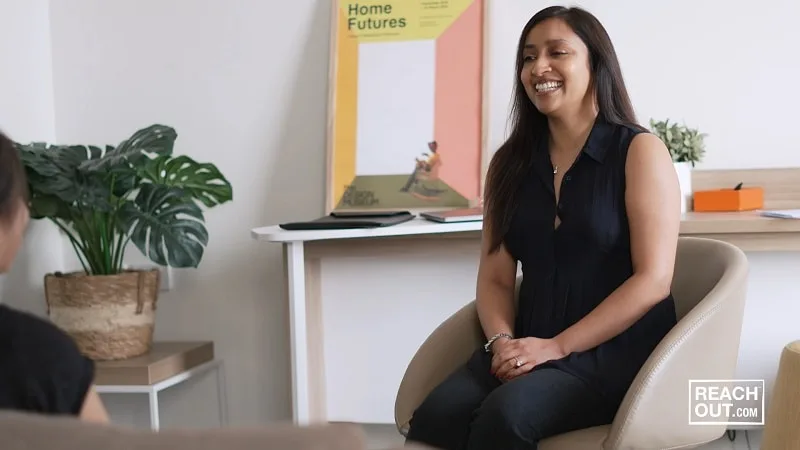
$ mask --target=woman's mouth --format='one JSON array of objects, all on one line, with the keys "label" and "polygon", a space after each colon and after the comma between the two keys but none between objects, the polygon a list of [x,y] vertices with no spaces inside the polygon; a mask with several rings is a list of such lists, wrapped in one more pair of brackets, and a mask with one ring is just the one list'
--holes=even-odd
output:
[{"label": "woman's mouth", "polygon": [[543,82],[535,84],[535,90],[538,95],[545,95],[550,94],[561,88],[563,86],[563,82],[559,81],[546,81],[548,82]]}]

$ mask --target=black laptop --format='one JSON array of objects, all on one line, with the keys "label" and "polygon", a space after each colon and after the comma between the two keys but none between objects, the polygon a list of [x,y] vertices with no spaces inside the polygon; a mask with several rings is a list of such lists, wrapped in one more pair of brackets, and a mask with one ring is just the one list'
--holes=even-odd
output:
[{"label": "black laptop", "polygon": [[283,223],[278,226],[286,230],[320,230],[353,229],[374,228],[385,227],[395,225],[411,220],[416,216],[408,211],[335,211],[326,216],[308,221]]}]

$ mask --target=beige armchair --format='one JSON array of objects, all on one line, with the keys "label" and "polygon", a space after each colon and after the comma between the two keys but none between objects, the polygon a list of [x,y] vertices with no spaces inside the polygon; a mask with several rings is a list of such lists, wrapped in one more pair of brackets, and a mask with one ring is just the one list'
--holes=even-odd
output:
[{"label": "beige armchair", "polygon": [[[735,379],[749,265],[745,255],[739,248],[725,242],[700,238],[680,237],[672,287],[679,321],[658,346],[639,372],[623,401],[612,424],[558,435],[541,442],[540,450],[568,449],[573,450],[672,449],[694,448],[719,438],[725,433],[726,426],[689,426],[689,379]],[[413,357],[400,384],[395,404],[395,422],[401,434],[406,435],[412,414],[428,393],[458,366],[465,363],[474,350],[485,342],[473,301],[454,314],[433,331]]]}]

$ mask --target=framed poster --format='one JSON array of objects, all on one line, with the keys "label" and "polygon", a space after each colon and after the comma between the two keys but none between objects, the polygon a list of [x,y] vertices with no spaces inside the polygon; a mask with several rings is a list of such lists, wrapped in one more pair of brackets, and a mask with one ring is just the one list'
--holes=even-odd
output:
[{"label": "framed poster", "polygon": [[484,171],[483,100],[484,0],[333,0],[327,174],[326,213],[339,210],[375,210],[468,207],[480,196]]}]

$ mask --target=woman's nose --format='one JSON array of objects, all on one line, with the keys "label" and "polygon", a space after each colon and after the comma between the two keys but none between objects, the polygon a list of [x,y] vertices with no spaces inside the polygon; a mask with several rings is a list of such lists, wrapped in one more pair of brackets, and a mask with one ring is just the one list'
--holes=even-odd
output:
[{"label": "woman's nose", "polygon": [[550,70],[549,64],[547,62],[545,58],[538,58],[534,63],[531,69],[531,74],[536,77],[539,77],[546,73]]}]

